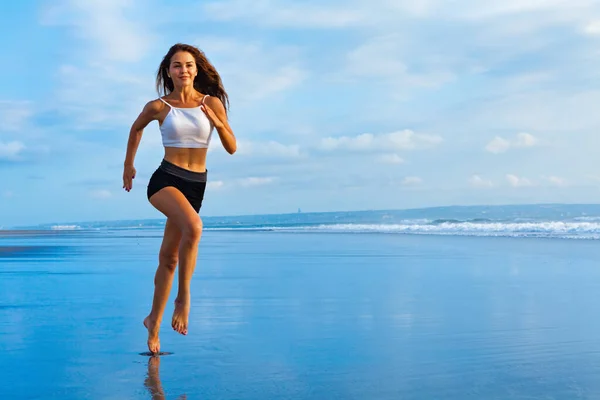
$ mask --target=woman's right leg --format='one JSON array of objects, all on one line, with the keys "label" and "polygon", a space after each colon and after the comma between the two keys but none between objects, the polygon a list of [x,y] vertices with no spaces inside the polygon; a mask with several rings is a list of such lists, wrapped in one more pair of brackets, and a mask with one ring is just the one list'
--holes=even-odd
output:
[{"label": "woman's right leg", "polygon": [[181,232],[175,223],[168,218],[165,225],[163,240],[158,256],[159,262],[154,281],[155,287],[151,311],[144,321],[144,324],[148,330],[148,348],[153,353],[160,352],[159,332],[165,308],[170,292],[174,275],[178,261],[178,253],[181,236]]}]

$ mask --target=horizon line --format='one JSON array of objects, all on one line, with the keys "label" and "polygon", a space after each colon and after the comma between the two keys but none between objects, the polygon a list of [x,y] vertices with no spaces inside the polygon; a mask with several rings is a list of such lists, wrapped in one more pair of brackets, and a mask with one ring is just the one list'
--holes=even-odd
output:
[{"label": "horizon line", "polygon": [[[495,204],[453,205],[400,208],[371,209],[353,210],[315,211],[303,212],[300,207],[297,212],[270,213],[248,214],[212,215],[206,215],[200,217],[202,218],[237,218],[279,216],[287,216],[303,214],[321,214],[344,213],[388,212],[411,211],[430,210],[446,208],[469,208],[496,207],[553,206],[600,206],[600,203],[554,203],[517,203]],[[158,217],[156,218],[119,219],[74,221],[68,222],[52,222],[36,224],[18,225],[14,225],[11,227],[4,228],[0,226],[0,230],[7,229],[15,229],[21,227],[43,226],[56,225],[70,225],[91,223],[104,222],[142,221],[140,220],[148,221],[165,219],[167,217]]]}]

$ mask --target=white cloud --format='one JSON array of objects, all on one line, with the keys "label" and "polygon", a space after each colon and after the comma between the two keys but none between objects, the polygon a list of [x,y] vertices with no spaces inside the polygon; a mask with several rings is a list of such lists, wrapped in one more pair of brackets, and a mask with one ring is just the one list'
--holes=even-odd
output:
[{"label": "white cloud", "polygon": [[275,181],[275,177],[246,177],[248,178],[239,179],[238,184],[243,187],[250,187],[267,185],[272,183]]},{"label": "white cloud", "polygon": [[218,190],[224,187],[224,182],[221,180],[216,180],[218,181],[208,181],[207,184],[207,189]]},{"label": "white cloud", "polygon": [[273,183],[278,179],[274,177],[246,177],[244,178],[234,179],[227,181],[220,180],[212,181],[207,182],[207,188],[213,190],[219,190],[227,188],[232,189],[230,188],[241,187],[245,188],[268,185]]},{"label": "white cloud", "polygon": [[112,197],[112,193],[108,190],[102,189],[95,189],[97,190],[92,190],[90,193],[90,197],[98,199],[106,199]]},{"label": "white cloud", "polygon": [[538,144],[538,139],[536,138],[532,135],[528,133],[518,133],[517,135],[517,139],[513,142],[512,146],[518,148],[532,147]]},{"label": "white cloud", "polygon": [[136,0],[119,1],[113,0],[59,0],[46,7],[41,13],[41,23],[49,27],[68,27],[70,35],[67,40],[70,51],[62,58],[63,62],[57,72],[56,92],[53,96],[53,111],[66,117],[69,129],[83,130],[115,128],[127,129],[141,110],[145,103],[156,96],[153,85],[153,75],[160,60],[155,60],[156,66],[151,71],[147,66],[138,64],[151,52],[156,37],[143,17],[144,13],[144,5]]},{"label": "white cloud", "polygon": [[202,8],[205,18],[225,22],[235,22],[244,21],[251,25],[287,29],[331,29],[365,27],[375,28],[385,24],[398,24],[398,20],[415,17],[425,21],[437,18],[465,22],[487,22],[498,19],[523,17],[531,19],[535,28],[543,23],[576,21],[588,17],[590,11],[598,8],[594,0],[572,0],[568,2],[561,0],[509,0],[502,2],[484,2],[477,0],[462,0],[458,2],[450,2],[442,0],[373,0],[367,3],[357,0],[335,1],[330,5],[314,5],[309,2],[300,2],[288,0],[221,0],[207,3]]},{"label": "white cloud", "polygon": [[286,145],[273,140],[264,142],[255,142],[243,140],[238,140],[238,149],[236,154],[241,156],[246,155],[266,157],[298,158],[304,156],[299,145]]},{"label": "white cloud", "polygon": [[[155,96],[152,91],[151,79],[146,79],[129,72],[126,67],[118,68],[110,64],[87,66],[61,65],[58,74],[58,92],[56,96],[60,106],[56,112],[69,116],[69,128],[84,130],[93,130],[117,127],[127,129],[142,109],[145,103]],[[106,90],[108,86],[112,90]]]},{"label": "white cloud", "polygon": [[360,22],[364,17],[359,11],[346,8],[332,7],[323,4],[315,5],[305,3],[262,0],[221,0],[204,3],[202,12],[206,18],[219,21],[232,21],[245,20],[250,22],[254,25],[283,28],[338,28],[352,26]]},{"label": "white cloud", "polygon": [[519,14],[542,13],[553,12],[561,12],[568,11],[568,7],[576,5],[578,6],[592,4],[589,0],[571,0],[567,2],[563,0],[509,0],[501,2],[481,2],[474,0],[469,0],[468,5],[465,4],[467,12],[462,15],[469,19],[485,19],[497,17],[513,16]]},{"label": "white cloud", "polygon": [[405,162],[398,154],[392,153],[394,154],[385,154],[379,155],[378,159],[381,163],[388,164],[401,164]]},{"label": "white cloud", "polygon": [[19,141],[12,141],[8,142],[0,142],[0,160],[16,160],[21,152],[25,149],[25,145]]},{"label": "white cloud", "polygon": [[506,174],[506,178],[509,184],[513,187],[527,187],[532,186],[532,182],[528,179],[523,177],[519,177],[515,175],[511,174]]},{"label": "white cloud", "polygon": [[548,181],[548,182],[554,186],[561,187],[567,186],[567,181],[563,178],[555,176],[548,176],[543,178]]},{"label": "white cloud", "polygon": [[302,66],[299,48],[291,46],[266,46],[258,42],[247,40],[242,41],[214,36],[202,36],[195,41],[206,53],[211,62],[215,65],[231,98],[238,102],[251,103],[294,88],[308,78],[308,71]]},{"label": "white cloud", "polygon": [[401,40],[396,34],[386,36],[378,37],[372,39],[349,52],[347,56],[347,68],[349,73],[358,77],[370,77],[374,76],[381,77],[385,77],[400,76],[405,74],[407,70],[407,65],[396,57]]},{"label": "white cloud", "polygon": [[[462,0],[458,3],[439,0],[374,0],[367,3],[358,0],[336,1],[318,6],[310,2],[298,2],[287,0],[273,1],[230,0],[209,2],[202,7],[206,18],[235,23],[243,22],[249,25],[284,29],[351,28],[367,39],[349,53],[348,68],[361,76],[382,75],[420,85],[436,86],[459,77],[479,64],[489,71],[498,64],[513,60],[515,56],[546,48],[556,51],[556,42],[548,28],[559,27],[575,32],[579,26],[588,26],[587,31],[596,32],[598,23],[589,17],[600,14],[600,3],[594,0],[510,0],[502,2],[488,2],[476,0]],[[439,22],[441,31],[436,31],[435,24]]]},{"label": "white cloud", "polygon": [[323,138],[318,145],[319,149],[325,151],[341,150],[358,151],[366,151],[379,150],[384,151],[411,150],[429,148],[439,144],[444,140],[438,135],[418,134],[411,130],[403,130],[385,134],[380,134],[376,135],[369,133],[360,134],[354,137],[343,136]]},{"label": "white cloud", "polygon": [[486,147],[485,149],[489,152],[497,154],[500,153],[507,151],[510,147],[511,145],[509,141],[500,137],[496,136]]},{"label": "white cloud", "polygon": [[73,27],[77,37],[82,40],[84,48],[79,50],[89,51],[88,57],[94,57],[89,61],[113,61],[132,62],[141,60],[150,48],[154,37],[141,20],[137,18],[144,5],[134,0],[123,1],[109,0],[73,0],[69,1],[55,1],[41,13],[41,23],[50,26],[64,26]]},{"label": "white cloud", "polygon": [[364,133],[366,134],[361,134],[355,137],[349,137],[345,136],[334,138],[336,137],[331,137],[323,138],[320,143],[319,148],[322,150],[328,151],[335,150],[339,148],[342,148],[350,150],[367,150],[373,148],[374,135],[369,133]]},{"label": "white cloud", "polygon": [[556,77],[554,72],[543,70],[537,71],[528,71],[517,74],[513,74],[506,77],[502,83],[503,86],[513,91],[521,91],[525,88],[538,87],[542,85],[551,83]]},{"label": "white cloud", "polygon": [[595,20],[589,22],[584,25],[583,30],[584,33],[593,36],[600,35],[600,20]]},{"label": "white cloud", "polygon": [[341,76],[359,81],[366,79],[381,79],[385,82],[394,86],[394,90],[400,88],[405,89],[409,87],[437,87],[454,80],[454,74],[443,67],[436,66],[432,63],[414,70],[404,45],[405,40],[398,34],[393,33],[372,38],[350,51],[346,57],[346,66]]},{"label": "white cloud", "polygon": [[494,186],[492,181],[490,180],[485,179],[480,176],[475,174],[469,179],[469,182],[472,187],[481,188],[490,188]]},{"label": "white cloud", "polygon": [[412,176],[407,176],[409,177],[405,177],[402,181],[402,185],[407,186],[413,186],[418,185],[422,183],[422,179],[420,177]]},{"label": "white cloud", "polygon": [[532,135],[528,133],[519,133],[514,140],[510,141],[501,137],[497,136],[484,148],[489,152],[496,154],[502,153],[507,151],[511,148],[520,148],[533,147],[539,143],[538,139]]},{"label": "white cloud", "polygon": [[[518,93],[502,93],[502,87],[498,86],[499,91],[504,96],[494,96],[489,101],[473,104],[472,111],[468,116],[461,118],[461,122],[477,129],[487,129],[492,123],[496,128],[511,129],[517,126],[521,129],[554,132],[563,131],[572,136],[575,132],[582,133],[587,132],[591,134],[600,122],[600,114],[596,112],[595,106],[600,100],[600,90],[590,86],[580,87],[576,84],[572,89],[563,87],[569,82],[569,77],[563,76],[562,88],[550,87],[543,89],[531,91],[522,91]],[[591,71],[573,70],[582,74],[576,78],[585,81],[594,78]],[[580,67],[586,65],[579,60],[576,65]]]},{"label": "white cloud", "polygon": [[[598,9],[597,4],[594,0],[508,0],[501,2],[484,2],[477,0],[462,0],[458,2],[450,2],[442,0],[420,0],[415,2],[408,0],[374,0],[369,3],[371,8],[391,13],[395,10],[397,16],[408,13],[423,18],[443,18],[456,21],[476,23],[488,23],[495,20],[505,20],[510,17],[515,24],[524,18],[532,21],[532,29],[551,23],[565,23],[579,20],[588,17],[590,11]],[[389,6],[384,10],[381,6]]]},{"label": "white cloud", "polygon": [[6,131],[17,132],[25,129],[29,121],[33,114],[32,104],[28,101],[0,101],[0,122],[1,120],[0,131]]}]

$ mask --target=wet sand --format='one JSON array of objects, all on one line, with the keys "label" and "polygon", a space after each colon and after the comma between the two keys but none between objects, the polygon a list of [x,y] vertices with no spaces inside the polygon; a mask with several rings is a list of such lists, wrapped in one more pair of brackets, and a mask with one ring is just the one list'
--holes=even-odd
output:
[{"label": "wet sand", "polygon": [[161,336],[163,355],[159,358],[148,357],[142,320],[149,310],[161,231],[129,231],[59,235],[8,236],[0,239],[0,365],[4,399],[157,399],[166,398],[255,399],[282,398],[305,399],[587,399],[600,397],[600,321],[597,316],[600,281],[600,248],[595,241],[532,239],[436,237],[366,234],[291,234],[272,232],[206,232],[201,243],[198,266],[193,281],[189,334],[185,338],[169,329],[175,290],[166,310]]}]

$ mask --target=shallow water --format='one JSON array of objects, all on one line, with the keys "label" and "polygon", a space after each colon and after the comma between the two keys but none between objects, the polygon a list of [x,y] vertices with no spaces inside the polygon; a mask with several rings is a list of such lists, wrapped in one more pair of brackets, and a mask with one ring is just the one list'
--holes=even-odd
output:
[{"label": "shallow water", "polygon": [[600,288],[600,248],[595,241],[325,233],[247,232],[206,232],[201,242],[198,265],[193,282],[189,334],[186,338],[172,331],[169,325],[176,285],[166,311],[161,338],[161,350],[170,353],[155,359],[146,355],[146,333],[141,323],[150,306],[157,253],[162,235],[160,230],[132,230],[9,236],[0,237],[0,371],[3,399],[130,399],[163,398],[257,399],[280,398],[307,399],[538,399],[587,399],[600,397],[600,321],[596,318]]}]

